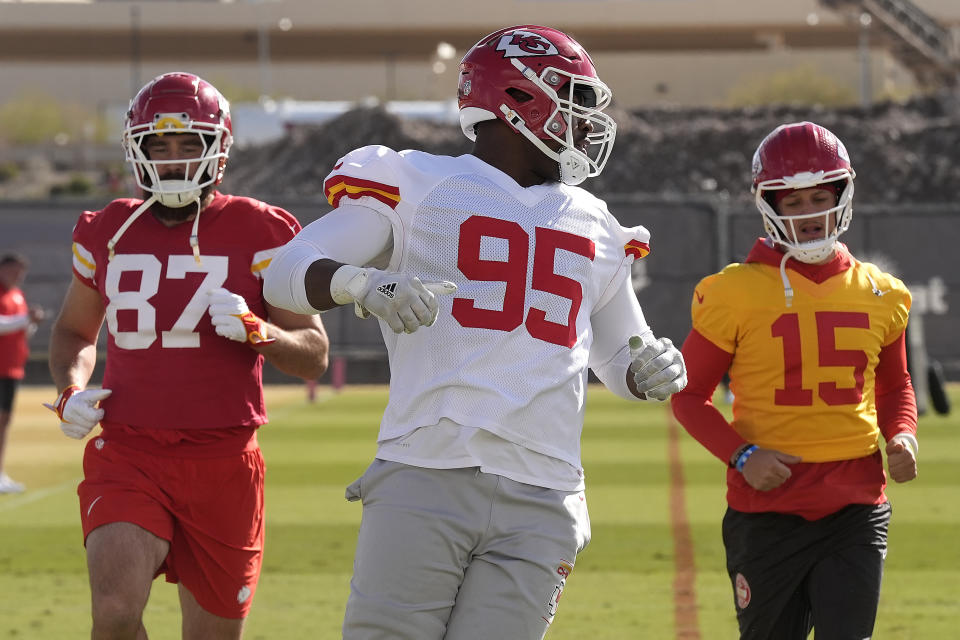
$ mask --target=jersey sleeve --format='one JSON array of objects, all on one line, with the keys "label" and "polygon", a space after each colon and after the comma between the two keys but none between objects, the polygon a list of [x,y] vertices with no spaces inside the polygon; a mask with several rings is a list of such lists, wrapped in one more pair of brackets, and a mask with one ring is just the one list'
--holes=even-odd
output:
[{"label": "jersey sleeve", "polygon": [[93,289],[97,288],[95,280],[98,264],[93,252],[97,244],[97,236],[96,213],[85,211],[78,220],[74,228],[72,236],[72,270],[76,277],[86,285]]},{"label": "jersey sleeve", "polygon": [[701,335],[721,349],[729,353],[734,353],[736,346],[738,329],[736,315],[726,302],[729,297],[722,294],[724,273],[710,275],[701,280],[695,288],[691,306],[692,327]]},{"label": "jersey sleeve", "polygon": [[613,234],[615,246],[613,250],[621,261],[620,266],[614,273],[613,277],[601,293],[596,305],[595,311],[604,307],[616,294],[624,280],[630,277],[632,264],[637,260],[644,258],[650,253],[650,232],[644,227],[640,225],[633,227],[622,227],[615,220],[612,215],[607,212],[608,218],[612,222]]},{"label": "jersey sleeve", "polygon": [[266,247],[254,252],[250,268],[252,274],[256,277],[262,279],[263,273],[279,250],[300,232],[301,226],[298,220],[291,214],[282,208],[270,205],[264,205],[265,209],[263,213],[265,223],[261,232],[262,245]]},{"label": "jersey sleeve", "polygon": [[720,460],[728,462],[733,452],[744,443],[744,439],[736,432],[724,416],[712,403],[714,391],[732,362],[733,354],[723,350],[694,330],[690,332],[683,345],[682,350],[687,369],[688,383],[684,389],[670,397],[673,414],[689,433]]},{"label": "jersey sleeve", "polygon": [[349,202],[369,207],[390,217],[401,200],[401,192],[398,177],[394,166],[400,159],[399,154],[390,148],[379,145],[371,145],[354,150],[343,157],[335,164],[334,168],[324,181],[324,194],[330,205],[336,208],[342,203]]},{"label": "jersey sleeve", "polygon": [[632,335],[645,335],[651,332],[629,280],[623,280],[608,304],[591,316],[594,336],[588,359],[588,365],[594,372],[597,377],[608,389],[627,400],[636,401],[641,400],[629,390],[624,376],[631,362],[628,344]]},{"label": "jersey sleeve", "polygon": [[647,256],[650,252],[650,233],[644,226],[637,226],[636,227],[628,228],[621,227],[622,238],[624,239],[623,251],[626,256],[631,258],[630,263]]},{"label": "jersey sleeve", "polygon": [[375,260],[390,250],[393,244],[392,227],[390,220],[385,216],[369,208],[350,204],[342,205],[307,225],[295,238],[295,242],[304,244],[310,252],[345,264],[380,267]]},{"label": "jersey sleeve", "polygon": [[890,277],[890,283],[893,308],[893,320],[891,324],[890,329],[884,340],[884,346],[888,346],[895,342],[905,331],[909,317],[909,313],[912,303],[912,298],[911,294],[905,285],[898,278]]},{"label": "jersey sleeve", "polygon": [[886,327],[886,331],[883,337],[882,346],[886,347],[892,344],[902,335],[906,328],[912,301],[911,293],[901,280],[884,271],[876,265],[871,263],[858,263],[866,277],[866,282],[862,282],[863,285],[873,289],[874,295],[880,297],[890,320]]}]

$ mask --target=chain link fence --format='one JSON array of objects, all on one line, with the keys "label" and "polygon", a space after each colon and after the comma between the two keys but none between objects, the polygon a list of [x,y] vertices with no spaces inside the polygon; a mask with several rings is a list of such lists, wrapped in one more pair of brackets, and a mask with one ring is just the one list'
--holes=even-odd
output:
[{"label": "chain link fence", "polygon": [[[689,305],[698,280],[731,262],[743,260],[756,238],[763,234],[760,215],[749,202],[732,202],[722,197],[672,198],[634,194],[604,194],[610,209],[625,226],[644,224],[651,232],[651,255],[635,264],[634,285],[648,320],[656,332],[681,344],[690,329]],[[904,206],[862,205],[855,207],[853,223],[842,239],[859,259],[876,263],[904,280],[913,292],[912,316],[917,320],[911,326],[922,327],[922,340],[930,359],[940,364],[948,380],[960,380],[960,342],[954,336],[960,321],[960,253],[955,246],[960,233],[960,203]],[[80,211],[98,209],[106,203],[68,200],[45,201],[0,202],[0,253],[15,250],[27,256],[32,263],[23,288],[29,303],[41,305],[56,314],[71,279],[71,231]],[[340,360],[339,371],[352,383],[388,381],[389,373],[384,346],[376,321],[355,319],[351,307],[340,307],[321,316],[332,341],[331,356]],[[47,384],[50,380],[45,366],[52,318],[31,337],[31,357],[25,384]],[[325,202],[280,199],[273,202],[290,210],[306,225],[329,210]],[[268,366],[264,370],[268,382],[292,381]],[[107,341],[102,333],[99,347],[102,356]]]}]

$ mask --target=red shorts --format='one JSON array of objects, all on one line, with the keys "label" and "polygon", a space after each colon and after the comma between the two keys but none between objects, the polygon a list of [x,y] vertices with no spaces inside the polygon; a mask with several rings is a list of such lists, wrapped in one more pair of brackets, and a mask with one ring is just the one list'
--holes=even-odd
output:
[{"label": "red shorts", "polygon": [[156,575],[165,574],[167,582],[183,584],[205,610],[217,616],[234,619],[246,617],[254,596],[261,568],[264,537],[264,460],[257,446],[230,456],[203,458],[163,456],[138,450],[101,436],[89,440],[84,453],[84,478],[78,489],[84,538],[101,525],[117,522],[133,523],[170,543],[169,553]]}]

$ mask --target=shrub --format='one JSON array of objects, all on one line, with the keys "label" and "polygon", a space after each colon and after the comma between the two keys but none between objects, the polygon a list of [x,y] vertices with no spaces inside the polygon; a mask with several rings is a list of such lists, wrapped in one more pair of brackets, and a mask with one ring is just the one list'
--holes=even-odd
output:
[{"label": "shrub", "polygon": [[851,88],[840,84],[832,77],[821,72],[811,65],[807,64],[765,75],[756,75],[734,86],[727,92],[726,103],[732,107],[761,106],[777,104],[839,106],[849,106],[857,103],[859,95]]},{"label": "shrub", "polygon": [[14,179],[20,174],[20,168],[15,162],[6,162],[1,164],[0,165],[0,184]]},{"label": "shrub", "polygon": [[50,188],[50,196],[80,196],[90,194],[93,190],[93,184],[88,178],[80,174],[73,174],[66,183],[58,184]]},{"label": "shrub", "polygon": [[103,142],[109,129],[103,122],[103,118],[88,108],[73,103],[61,103],[51,96],[40,93],[31,93],[18,96],[0,105],[0,138],[12,144],[42,144],[49,143],[59,136],[71,141]]}]

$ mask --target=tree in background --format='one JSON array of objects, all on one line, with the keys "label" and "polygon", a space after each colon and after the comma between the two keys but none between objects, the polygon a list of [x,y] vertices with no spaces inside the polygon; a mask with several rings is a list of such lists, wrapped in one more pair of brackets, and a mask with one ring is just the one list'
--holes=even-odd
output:
[{"label": "tree in background", "polygon": [[52,143],[63,146],[74,142],[101,143],[106,141],[108,128],[103,116],[84,106],[72,103],[63,103],[44,93],[31,92],[21,94],[0,105],[0,141],[10,145],[40,145]]},{"label": "tree in background", "polygon": [[858,98],[855,90],[839,83],[832,77],[824,74],[812,65],[807,64],[780,71],[771,74],[753,75],[729,90],[726,97],[726,104],[731,107],[764,106],[774,104],[799,104],[833,106],[848,106],[857,104]]}]

